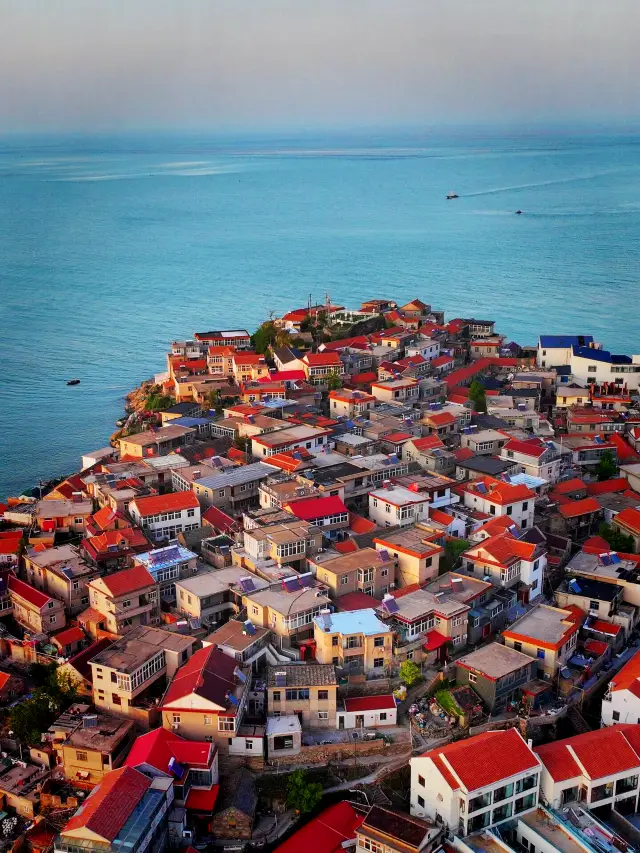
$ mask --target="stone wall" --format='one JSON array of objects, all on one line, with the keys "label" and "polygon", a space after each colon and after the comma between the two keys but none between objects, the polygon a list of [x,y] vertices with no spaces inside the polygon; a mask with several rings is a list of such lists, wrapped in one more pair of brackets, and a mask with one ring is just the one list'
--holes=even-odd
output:
[{"label": "stone wall", "polygon": [[300,752],[296,755],[289,755],[285,757],[272,759],[267,763],[274,767],[281,766],[291,767],[310,764],[326,765],[330,763],[337,763],[347,760],[351,760],[373,755],[384,755],[385,758],[406,753],[409,746],[409,740],[404,740],[389,745],[382,738],[369,741],[354,741],[350,743],[343,742],[310,746],[303,746]]}]

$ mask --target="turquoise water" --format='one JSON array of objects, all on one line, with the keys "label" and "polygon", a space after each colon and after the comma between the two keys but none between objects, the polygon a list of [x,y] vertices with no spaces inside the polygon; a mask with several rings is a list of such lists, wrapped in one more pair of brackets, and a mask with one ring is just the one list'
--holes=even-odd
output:
[{"label": "turquoise water", "polygon": [[[333,301],[356,306],[366,297],[421,298],[453,315],[495,317],[500,330],[521,343],[535,343],[538,333],[587,332],[620,352],[639,351],[640,143],[637,137],[585,134],[505,136],[462,132],[456,135],[421,134],[285,139],[178,137],[0,139],[0,419],[3,443],[0,459],[0,496],[26,489],[38,479],[77,469],[81,452],[103,446],[122,412],[122,396],[141,379],[163,369],[166,343],[200,329],[241,325],[251,329],[269,315],[330,293]],[[461,194],[457,201],[444,201],[450,189]],[[80,377],[80,386],[66,387],[66,378]]]}]

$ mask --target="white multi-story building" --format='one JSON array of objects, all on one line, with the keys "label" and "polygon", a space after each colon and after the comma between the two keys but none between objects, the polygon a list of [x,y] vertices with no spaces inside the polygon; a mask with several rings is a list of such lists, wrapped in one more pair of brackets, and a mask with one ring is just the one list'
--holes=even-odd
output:
[{"label": "white multi-story building", "polygon": [[527,586],[529,600],[533,600],[542,594],[544,573],[547,565],[546,547],[540,544],[528,542],[517,537],[518,531],[514,524],[513,531],[509,530],[483,540],[464,552],[462,559],[465,571],[478,577],[489,578],[494,586],[510,588],[516,584],[523,584]]},{"label": "white multi-story building", "polygon": [[539,337],[536,362],[538,367],[552,367],[565,366],[570,363],[571,351],[573,346],[583,346],[590,347],[594,342],[592,335],[543,335]]},{"label": "white multi-story building", "polygon": [[542,763],[541,791],[547,803],[554,809],[562,808],[578,801],[585,809],[595,809],[615,807],[616,811],[626,815],[638,812],[638,802],[640,770],[640,724],[596,730],[567,739],[542,745],[535,750]]},{"label": "white multi-story building", "polygon": [[512,439],[505,444],[500,453],[500,457],[506,461],[517,463],[524,473],[554,483],[559,479],[562,465],[562,455],[552,441],[543,441],[537,438],[524,441]]},{"label": "white multi-story building", "polygon": [[467,508],[481,512],[491,516],[508,515],[522,530],[533,526],[535,493],[523,484],[514,485],[488,476],[466,483],[462,488],[462,493],[464,504]]},{"label": "white multi-story building", "polygon": [[626,386],[628,392],[637,391],[640,386],[640,355],[617,355],[608,351],[589,346],[572,346],[569,363],[573,376],[581,382],[601,384],[605,382],[614,383],[622,388]]},{"label": "white multi-story building", "polygon": [[536,809],[538,804],[541,762],[516,729],[489,732],[430,751],[411,759],[411,786],[410,809],[412,815],[429,819],[445,825],[455,834],[464,837],[474,832],[494,826]]},{"label": "white multi-story building", "polygon": [[428,496],[401,486],[394,486],[389,482],[387,487],[369,493],[369,517],[380,527],[399,526],[408,526],[428,518],[429,500]]},{"label": "white multi-story building", "polygon": [[201,513],[199,501],[194,492],[189,491],[153,496],[134,498],[129,505],[129,512],[134,521],[141,527],[149,537],[156,541],[175,539],[178,533],[198,529],[201,525]]},{"label": "white multi-story building", "polygon": [[640,720],[640,652],[637,652],[611,680],[602,701],[601,712],[602,726],[610,726],[618,723],[625,724],[638,724]]}]

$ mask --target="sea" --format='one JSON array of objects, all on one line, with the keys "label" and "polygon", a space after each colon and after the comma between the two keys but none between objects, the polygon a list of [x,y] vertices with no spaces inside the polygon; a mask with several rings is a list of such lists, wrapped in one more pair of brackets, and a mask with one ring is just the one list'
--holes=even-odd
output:
[{"label": "sea", "polygon": [[[365,298],[421,299],[453,316],[495,318],[498,330],[520,344],[535,344],[540,333],[588,333],[618,353],[640,352],[640,136],[630,133],[609,133],[599,129],[510,132],[461,128],[454,131],[419,130],[270,136],[191,134],[0,137],[0,497],[19,494],[38,482],[79,469],[81,453],[105,446],[123,410],[124,395],[141,381],[164,369],[169,342],[191,336],[194,331],[230,327],[254,328],[270,316],[330,296],[332,302],[357,307]],[[451,190],[461,197],[447,202]]]}]

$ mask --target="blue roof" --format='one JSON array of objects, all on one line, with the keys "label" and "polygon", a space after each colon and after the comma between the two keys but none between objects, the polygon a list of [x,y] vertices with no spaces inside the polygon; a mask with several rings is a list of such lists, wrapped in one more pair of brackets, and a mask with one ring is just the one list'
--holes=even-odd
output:
[{"label": "blue roof", "polygon": [[564,366],[560,366],[556,367],[556,371],[557,375],[562,376],[567,376],[571,375],[571,367],[568,365]]},{"label": "blue roof", "polygon": [[314,623],[319,629],[328,633],[340,633],[344,635],[362,633],[366,635],[375,635],[390,631],[389,627],[376,616],[372,608],[346,612],[330,613],[330,627],[325,629],[322,617],[314,617]]},{"label": "blue roof", "polygon": [[586,358],[590,360],[616,364],[631,364],[632,360],[630,356],[624,355],[615,355],[608,351],[582,346],[577,346],[573,345],[573,354],[579,357]]},{"label": "blue roof", "polygon": [[568,348],[574,346],[582,346],[587,345],[593,342],[593,336],[589,335],[541,335],[539,339],[539,345],[543,348]]}]

